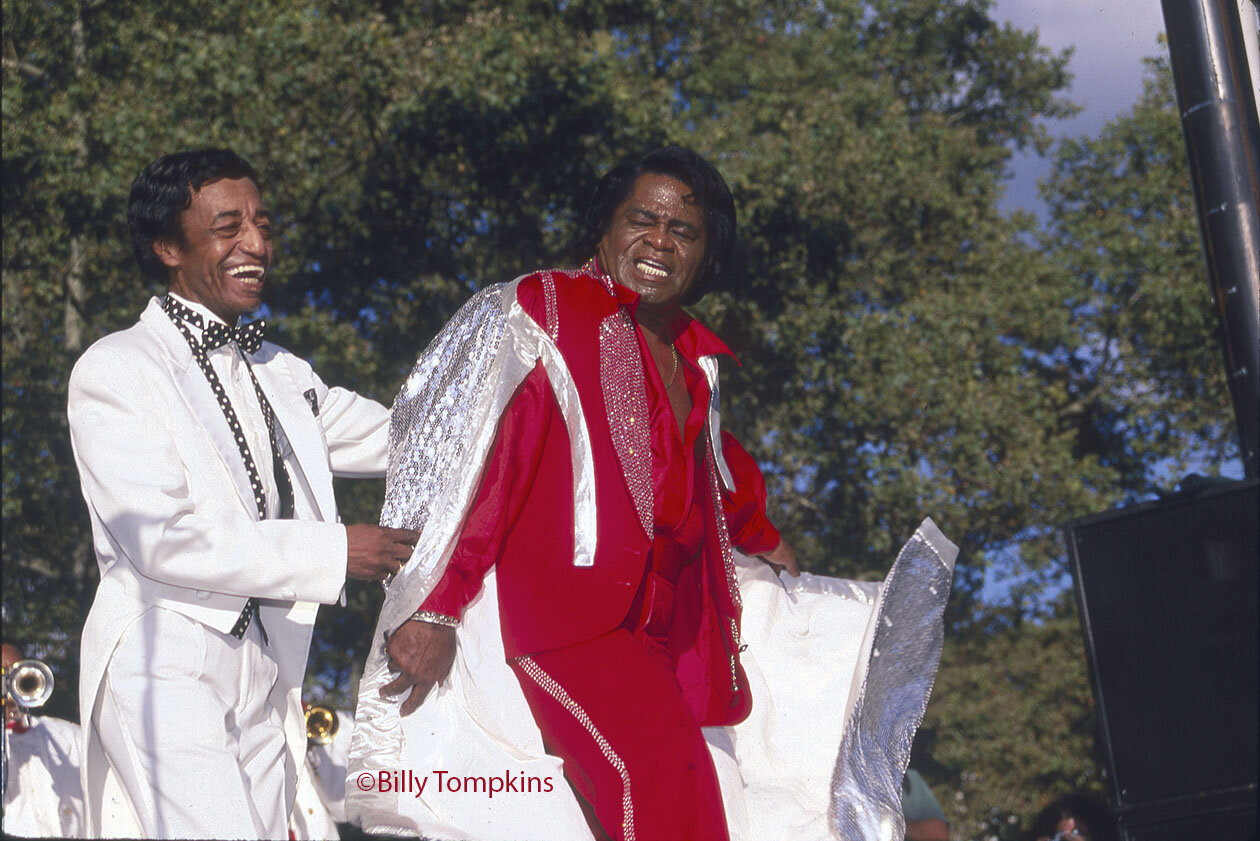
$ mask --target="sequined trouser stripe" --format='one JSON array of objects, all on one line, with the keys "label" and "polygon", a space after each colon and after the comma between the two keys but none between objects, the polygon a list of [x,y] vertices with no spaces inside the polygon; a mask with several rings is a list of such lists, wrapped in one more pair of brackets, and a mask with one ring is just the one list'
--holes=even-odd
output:
[{"label": "sequined trouser stripe", "polygon": [[536,683],[540,688],[564,707],[594,739],[600,751],[613,767],[621,779],[623,788],[622,799],[623,817],[622,821],[623,835],[626,841],[635,841],[633,808],[631,794],[631,783],[625,764],[591,720],[583,708],[569,696],[567,692],[529,657],[520,657],[514,661],[526,675]]}]

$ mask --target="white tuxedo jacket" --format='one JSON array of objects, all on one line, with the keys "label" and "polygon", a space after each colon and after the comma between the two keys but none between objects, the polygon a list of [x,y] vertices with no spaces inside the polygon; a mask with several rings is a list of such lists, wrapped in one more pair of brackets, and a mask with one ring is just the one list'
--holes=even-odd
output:
[{"label": "white tuxedo jacket", "polygon": [[[259,520],[244,464],[221,409],[186,340],[153,297],[135,326],[100,339],[81,356],[70,377],[68,407],[72,444],[89,513],[101,580],[83,631],[81,651],[80,713],[84,728],[83,782],[89,835],[101,832],[104,790],[122,791],[107,784],[107,762],[90,725],[108,662],[123,633],[149,606],[162,606],[227,634],[251,596],[260,598],[261,617],[280,674],[271,701],[283,713],[291,772],[302,764],[306,743],[300,695],[317,604],[337,602],[345,582],[347,547],[344,527],[338,525],[332,476],[367,477],[385,475],[388,441],[388,409],[345,389],[327,387],[304,360],[269,342],[247,358],[293,451],[286,465],[294,486],[295,520]],[[292,804],[296,782],[292,772],[286,782],[287,803]]]}]

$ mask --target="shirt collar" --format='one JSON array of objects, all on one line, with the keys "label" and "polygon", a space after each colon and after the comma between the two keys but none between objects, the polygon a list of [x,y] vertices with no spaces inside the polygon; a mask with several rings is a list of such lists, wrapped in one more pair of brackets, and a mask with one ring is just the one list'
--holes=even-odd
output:
[{"label": "shirt collar", "polygon": [[615,300],[619,306],[627,306],[631,311],[632,315],[636,312],[639,301],[639,294],[619,284],[615,283],[599,264],[597,258],[592,257],[582,266],[581,270],[597,279]]},{"label": "shirt collar", "polygon": [[[675,347],[683,356],[691,360],[712,355],[726,355],[738,362],[736,356],[723,341],[696,319],[684,311],[678,317],[672,326],[675,337]],[[613,281],[602,269],[595,258],[591,258],[581,269],[596,278],[612,296],[619,306],[627,306],[633,316],[636,312],[640,298],[639,294]]]},{"label": "shirt collar", "polygon": [[[226,324],[223,319],[218,316],[201,303],[191,301],[172,291],[168,291],[166,294],[176,301],[200,315],[203,320],[203,325],[207,325],[212,322]],[[237,324],[232,326],[239,326],[240,320],[238,317]],[[195,325],[188,325],[196,330]]]},{"label": "shirt collar", "polygon": [[738,362],[736,356],[720,338],[696,319],[684,312],[675,322],[674,328],[676,337],[675,346],[681,354],[693,360],[706,356],[725,355]]}]

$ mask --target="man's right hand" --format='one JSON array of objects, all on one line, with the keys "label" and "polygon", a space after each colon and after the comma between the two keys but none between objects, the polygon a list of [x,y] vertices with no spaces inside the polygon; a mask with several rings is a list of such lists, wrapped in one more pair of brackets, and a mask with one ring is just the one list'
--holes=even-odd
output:
[{"label": "man's right hand", "polygon": [[347,577],[360,580],[379,581],[399,571],[409,559],[420,536],[418,531],[407,529],[398,529],[366,524],[354,524],[346,527],[347,539]]},{"label": "man's right hand", "polygon": [[400,710],[402,716],[409,715],[417,709],[433,687],[445,679],[451,669],[456,653],[456,628],[426,622],[409,620],[389,635],[386,646],[389,667],[401,675],[380,689],[380,695],[384,698],[400,694],[410,688],[410,694],[403,700]]}]

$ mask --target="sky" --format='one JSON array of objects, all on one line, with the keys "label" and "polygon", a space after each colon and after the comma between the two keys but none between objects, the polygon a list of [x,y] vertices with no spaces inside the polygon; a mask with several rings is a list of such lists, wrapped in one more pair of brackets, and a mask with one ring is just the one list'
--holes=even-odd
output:
[{"label": "sky", "polygon": [[[1073,77],[1067,96],[1084,109],[1071,119],[1050,121],[1046,125],[1053,137],[1096,135],[1106,122],[1127,111],[1141,94],[1144,69],[1142,58],[1166,53],[1166,48],[1157,42],[1157,36],[1164,31],[1160,0],[996,0],[990,13],[993,19],[1026,31],[1037,30],[1040,43],[1057,53],[1068,47],[1075,47],[1068,67]],[[1000,206],[1008,211],[1021,207],[1041,215],[1044,207],[1037,194],[1037,180],[1050,172],[1049,161],[1030,153],[1016,155],[1012,162],[1015,178],[1008,184],[1006,197]]]},{"label": "sky", "polygon": [[[1045,123],[1053,138],[1095,135],[1109,121],[1130,109],[1141,93],[1144,70],[1143,58],[1167,51],[1156,39],[1164,29],[1160,0],[995,0],[990,17],[1025,31],[1037,30],[1040,43],[1057,53],[1068,47],[1074,48],[1068,67],[1073,79],[1065,96],[1083,108],[1075,117]],[[1037,193],[1037,180],[1050,172],[1050,162],[1030,152],[1016,154],[1011,163],[1014,174],[1000,207],[1007,212],[1021,207],[1043,217],[1044,206]],[[1000,564],[988,571],[982,597],[991,602],[1004,602],[1013,586],[1025,577],[1006,573]],[[1066,573],[1042,595],[1044,607],[1072,583]]]}]

